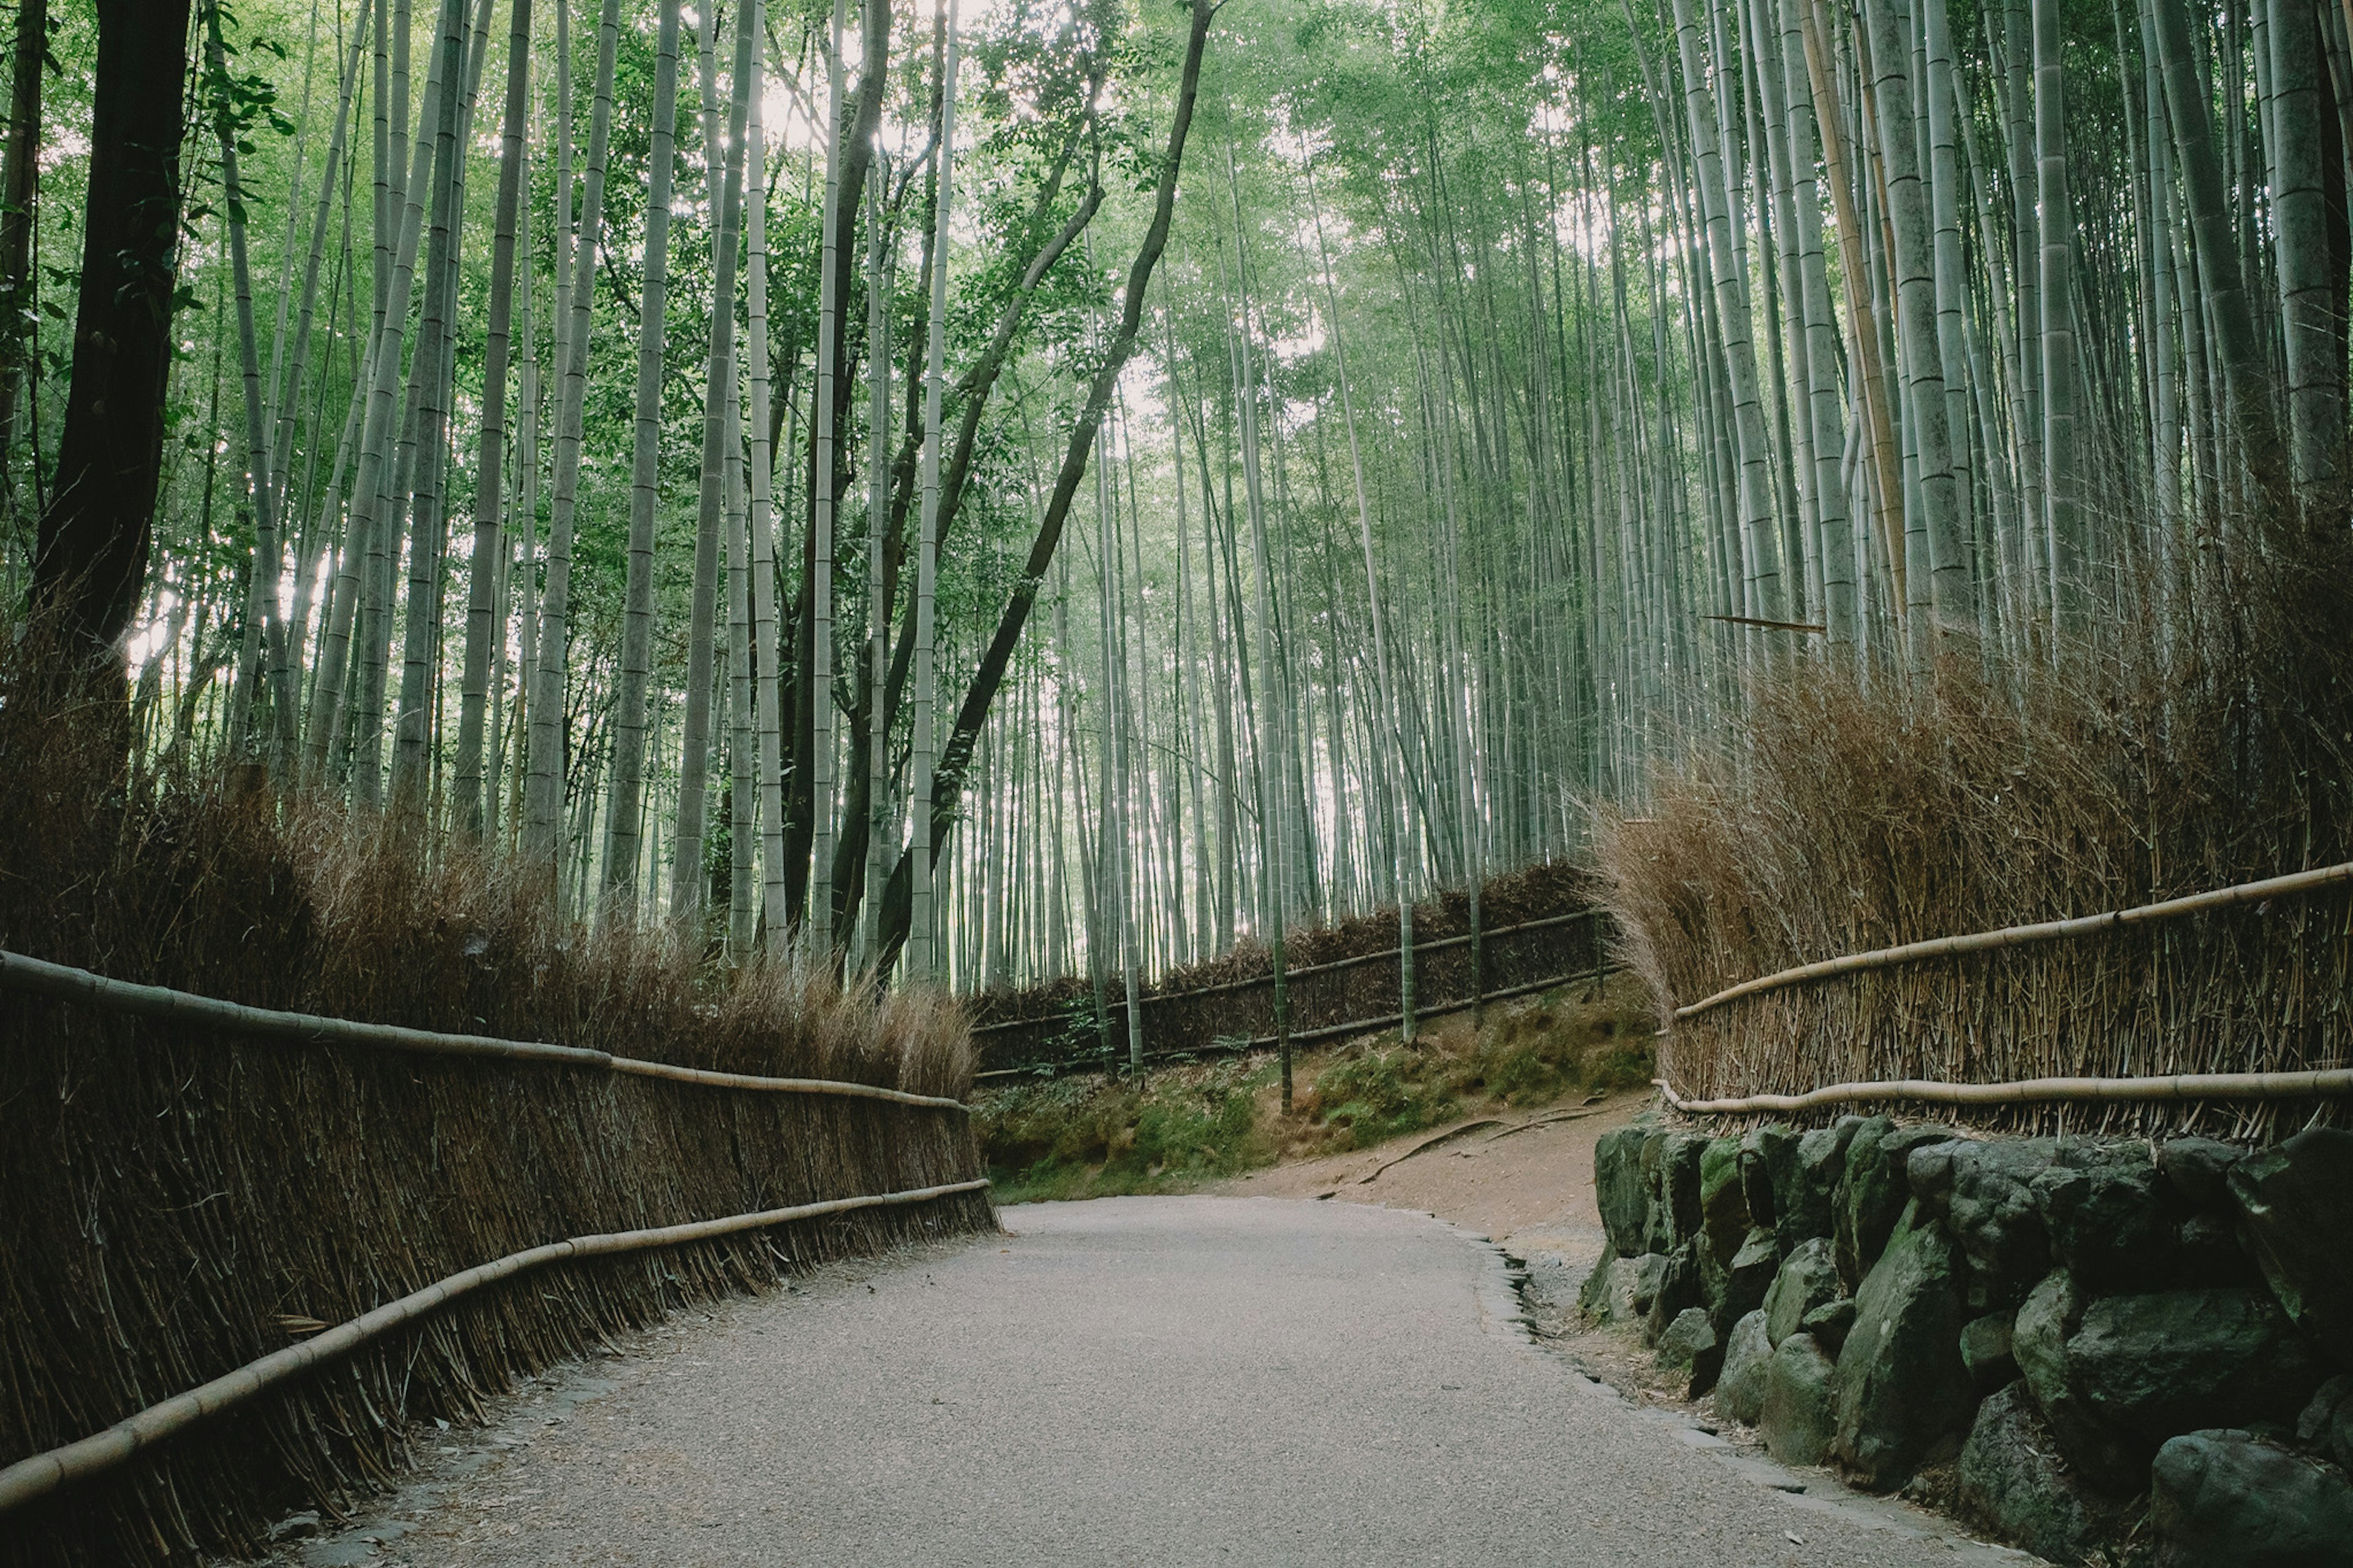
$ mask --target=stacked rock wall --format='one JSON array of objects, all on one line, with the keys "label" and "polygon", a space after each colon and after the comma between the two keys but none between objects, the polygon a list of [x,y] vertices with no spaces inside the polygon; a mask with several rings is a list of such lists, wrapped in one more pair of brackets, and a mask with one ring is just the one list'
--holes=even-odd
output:
[{"label": "stacked rock wall", "polygon": [[2168,1142],[1968,1138],[1948,1128],[1852,1116],[1810,1131],[1773,1125],[1715,1139],[1680,1126],[1637,1124],[1605,1136],[1596,1150],[1596,1186],[1609,1246],[1584,1289],[1588,1314],[1635,1322],[1661,1356],[1791,1465],[1830,1464],[1875,1490],[1899,1487],[1924,1466],[1956,1458],[1960,1505],[1981,1524],[2056,1563],[2084,1562],[2132,1534],[2164,1565],[2353,1563],[2353,1131],[2316,1128],[2262,1152],[2191,1137]]}]

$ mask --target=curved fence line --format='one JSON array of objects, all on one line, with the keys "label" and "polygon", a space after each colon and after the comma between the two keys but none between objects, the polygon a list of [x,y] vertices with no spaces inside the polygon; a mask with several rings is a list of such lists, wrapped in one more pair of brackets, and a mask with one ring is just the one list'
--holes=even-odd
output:
[{"label": "curved fence line", "polygon": [[[2301,894],[2353,880],[2353,861],[2127,909],[2052,921],[1913,942],[1800,965],[1736,984],[1673,1012],[1679,1022],[1739,999],[1833,976],[1886,968],[1925,960],[2051,942],[2284,896]],[[2130,1080],[2035,1080],[2040,1081],[2134,1081]]]},{"label": "curved fence line", "polygon": [[[1613,963],[1588,970],[1554,976],[1512,987],[1482,992],[1480,997],[1417,1008],[1417,1019],[1450,1016],[1483,1005],[1602,977],[1622,971],[1623,965]],[[1236,1054],[1275,1047],[1281,1040],[1276,1035],[1236,1039],[1208,1047],[1146,1051],[1146,1059],[1192,1058],[1206,1055]],[[1293,1032],[1288,1037],[1293,1046],[1351,1034],[1369,1033],[1402,1023],[1402,1015],[1388,1015]],[[1041,1071],[1057,1075],[1117,1070],[1121,1063],[1046,1063],[976,1072],[976,1080],[1039,1076]]]},{"label": "curved fence line", "polygon": [[883,1194],[852,1197],[663,1227],[579,1237],[515,1253],[455,1274],[181,1394],[156,1404],[90,1437],[25,1458],[0,1470],[0,1515],[49,1494],[68,1484],[119,1467],[139,1453],[197,1422],[244,1403],[276,1384],[352,1352],[364,1343],[425,1316],[455,1298],[505,1279],[562,1259],[617,1254],[669,1247],[856,1210],[914,1204],[986,1189],[984,1179]]},{"label": "curved fence line", "polygon": [[1682,1099],[1664,1078],[1653,1079],[1670,1108],[1685,1114],[1719,1115],[1801,1111],[1830,1105],[1893,1100],[1965,1106],[2073,1102],[2133,1103],[2228,1100],[2305,1099],[2353,1093],[2353,1068],[2290,1072],[2194,1074],[2143,1078],[2057,1077],[1986,1084],[1953,1083],[1925,1079],[1833,1084],[1799,1094],[1767,1094],[1698,1101]]},{"label": "curved fence line", "polygon": [[[1183,991],[1140,994],[1138,1005],[1144,1008],[1203,996],[1271,986],[1274,977],[1271,972]],[[1380,951],[1284,969],[1286,984],[1309,976],[1399,959],[1402,949],[1394,946]],[[1482,942],[1535,930],[1552,928],[1599,918],[1603,911],[1598,907],[1487,930],[1478,933]],[[972,1032],[976,1037],[1021,1028],[1064,1023],[1068,1014],[1060,1013],[977,1025]],[[1472,942],[1469,932],[1416,942],[1412,950],[1417,959],[1427,953],[1460,947]],[[1127,1005],[1124,996],[1110,999],[1106,1005],[1108,1012],[1124,1013]]]},{"label": "curved fence line", "polygon": [[846,1081],[726,1073],[618,1056],[591,1048],[416,1029],[261,1008],[163,987],[111,979],[83,970],[0,950],[0,987],[86,1004],[117,1012],[306,1043],[363,1046],[431,1054],[479,1057],[594,1068],[716,1088],[863,1099],[962,1111],[967,1108],[960,1100]]}]

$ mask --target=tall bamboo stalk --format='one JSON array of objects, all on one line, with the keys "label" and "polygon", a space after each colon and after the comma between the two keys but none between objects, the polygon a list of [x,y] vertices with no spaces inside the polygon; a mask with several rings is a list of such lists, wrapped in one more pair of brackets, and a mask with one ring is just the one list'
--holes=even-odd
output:
[{"label": "tall bamboo stalk", "polygon": [[772,449],[767,296],[767,196],[763,104],[765,85],[764,0],[743,0],[752,14],[754,89],[747,95],[746,170],[748,210],[748,352],[751,366],[751,408],[748,522],[753,557],[753,606],[761,801],[762,919],[767,949],[781,952],[790,926],[786,893],[776,560],[771,489],[775,460]]},{"label": "tall bamboo stalk", "polygon": [[912,877],[905,975],[911,984],[933,984],[939,978],[935,945],[934,813],[936,759],[936,609],[940,509],[940,472],[948,275],[953,191],[955,117],[960,43],[955,0],[941,0],[940,16],[944,34],[934,227],[931,241],[931,296],[926,346],[915,617],[913,731],[909,760]]},{"label": "tall bamboo stalk", "polygon": [[537,680],[531,705],[522,841],[524,853],[543,878],[543,892],[552,902],[558,891],[555,877],[568,761],[568,721],[565,705],[570,642],[569,606],[575,516],[581,463],[591,307],[609,151],[620,0],[605,0],[600,21],[598,64],[574,274],[565,302],[571,320],[565,335],[555,437],[555,465],[544,582],[541,602]]},{"label": "tall bamboo stalk", "polygon": [[[727,479],[727,410],[735,405],[734,311],[743,194],[743,150],[749,108],[740,87],[731,97],[725,153],[714,145],[710,155],[727,159],[718,205],[701,481],[690,628],[678,827],[673,851],[671,904],[674,917],[691,922],[702,907],[702,851],[707,807],[719,565]],[[740,5],[732,79],[740,84],[750,75],[753,54],[749,6]],[[706,35],[712,26],[706,11]],[[715,81],[707,89],[716,98]]]},{"label": "tall bamboo stalk", "polygon": [[[655,626],[655,553],[658,521],[670,235],[677,159],[676,127],[681,0],[659,0],[657,26],[638,321],[634,433],[623,633],[617,710],[613,727],[612,800],[603,878],[604,897],[617,910],[633,902],[642,855],[640,829],[647,752],[648,703]],[[681,889],[672,885],[671,910],[682,917]]]},{"label": "tall bamboo stalk", "polygon": [[507,555],[498,516],[506,435],[507,395],[516,263],[516,239],[530,104],[531,0],[512,0],[480,433],[454,808],[459,830],[478,838],[484,831],[485,723],[494,652],[505,648],[506,632],[497,564]]},{"label": "tall bamboo stalk", "polygon": [[[839,258],[845,96],[841,40],[846,23],[846,0],[834,0],[828,33],[827,122],[815,401],[812,421],[813,504],[809,580],[806,587],[812,630],[808,667],[802,676],[809,690],[807,769],[809,779],[811,840],[808,900],[804,930],[810,950],[829,961],[833,943],[832,837],[834,782],[833,594],[837,470],[837,369],[843,283]],[[882,69],[882,61],[868,58],[861,68],[870,73]]]}]

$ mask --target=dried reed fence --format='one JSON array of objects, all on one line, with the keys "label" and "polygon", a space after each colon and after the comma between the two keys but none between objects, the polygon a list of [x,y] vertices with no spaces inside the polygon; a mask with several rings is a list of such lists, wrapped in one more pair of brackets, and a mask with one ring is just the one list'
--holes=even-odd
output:
[{"label": "dried reed fence", "polygon": [[[2353,889],[2339,881],[2251,902],[2218,901],[2163,921],[2110,923],[2050,942],[1953,944],[1928,956],[1678,1010],[1756,976],[1935,937],[2051,922],[2088,910],[2147,904],[2353,858],[2353,609],[2344,592],[2348,554],[2340,529],[2257,559],[2207,557],[2189,594],[2192,631],[2167,642],[2131,621],[2013,668],[1970,650],[1907,675],[1800,659],[1751,687],[1747,725],[1657,781],[1648,812],[1608,825],[1598,853],[1624,956],[1658,999],[1662,1071],[1686,1101],[1804,1095],[1822,1086],[1908,1080],[1987,1086],[2037,1079],[2337,1071],[2353,1064]],[[1950,1106],[1956,1118],[2010,1128],[2122,1132],[2192,1130],[2257,1141],[2343,1111],[2327,1098],[2248,1102],[2168,1098],[2087,1104],[2014,1097]],[[1826,1119],[1838,1107],[1818,1100],[1796,1114]]]},{"label": "dried reed fence", "polygon": [[[1605,968],[1606,921],[1597,910],[1594,879],[1585,867],[1553,862],[1493,878],[1482,887],[1481,995],[1497,999]],[[1391,909],[1292,932],[1286,942],[1287,988],[1293,1039],[1394,1024],[1399,1007],[1396,910]],[[1239,1041],[1271,1041],[1274,1026],[1270,954],[1262,945],[1247,942],[1217,958],[1170,972],[1141,990],[1147,1056],[1166,1058],[1213,1051]],[[972,1000],[979,1066],[987,1072],[1082,1069],[1105,1066],[1088,979],[1080,974],[1043,985],[986,994]],[[1416,1010],[1432,1016],[1470,1005],[1473,976],[1467,895],[1451,889],[1416,907]],[[1124,1000],[1115,971],[1108,993],[1116,1061],[1125,1060]]]},{"label": "dried reed fence", "polygon": [[[2311,1072],[2353,1067],[2353,899],[2341,886],[2295,905],[2203,913],[2176,926],[2124,928],[2046,947],[1990,949],[1765,994],[1675,1024],[1660,1049],[1662,1071],[1690,1101],[1802,1092],[1820,1085],[1918,1079],[1967,1087],[2051,1079],[2164,1079],[2185,1075]],[[2193,1131],[2256,1142],[2334,1111],[2298,1102],[2329,1092],[2317,1082],[2289,1102],[2218,1095],[2077,1096],[2058,1092],[1944,1098],[1915,1091],[1903,1098],[1939,1102],[1985,1121],[2058,1131],[2112,1133]],[[1844,1102],[1822,1097],[1807,1105],[1757,1109],[1829,1114]]]},{"label": "dried reed fence", "polygon": [[[462,1271],[562,1239],[969,1183],[983,1172],[962,1111],[894,1100],[742,1090],[663,1078],[440,1054],[298,1047],[210,1022],[140,1016],[10,990],[0,1004],[0,1467],[90,1436],[142,1409]],[[712,1072],[839,1079],[954,1100],[969,1088],[969,1040],[957,1011],[934,998],[842,994],[825,975],[782,965],[717,976],[664,933],[561,925],[490,858],[411,839],[241,795],[174,766],[126,767],[106,704],[67,712],[28,700],[20,666],[0,663],[0,946],[62,963],[259,1007],[585,1048]],[[923,1203],[828,1214],[653,1250],[575,1258],[490,1284],[112,1471],[7,1515],[0,1561],[153,1563],[258,1546],[269,1521],[294,1508],[344,1512],[398,1476],[416,1424],[466,1419],[520,1373],[595,1350],[686,1300],[755,1287],[826,1259],[994,1225],[986,1193],[963,1189]]]},{"label": "dried reed fence", "polygon": [[[1723,1115],[1799,1112],[1832,1106],[1905,1101],[1948,1106],[2003,1106],[2068,1103],[2109,1104],[2217,1100],[2305,1100],[2353,1093],[2353,1068],[2281,1071],[2242,1071],[2111,1077],[2049,1077],[1998,1082],[1957,1082],[1931,1079],[1885,1079],[1826,1085],[1797,1094],[1755,1094],[1697,1101],[1679,1094],[1668,1079],[1655,1080],[1670,1108],[1685,1114]],[[2215,910],[2318,893],[2353,884],[2352,862],[2100,914],[1915,942],[1800,965],[1741,983],[1672,1011],[1678,1026],[1726,1005],[1797,987],[1938,960],[2080,939]]]}]

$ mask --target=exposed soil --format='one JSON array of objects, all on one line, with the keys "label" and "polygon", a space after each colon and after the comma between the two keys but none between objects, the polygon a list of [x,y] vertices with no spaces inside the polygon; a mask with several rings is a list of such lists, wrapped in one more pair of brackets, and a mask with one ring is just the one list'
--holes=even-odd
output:
[{"label": "exposed soil", "polygon": [[1593,1187],[1593,1147],[1602,1134],[1627,1123],[1650,1101],[1650,1091],[1620,1091],[1586,1105],[1578,1096],[1551,1107],[1524,1110],[1487,1110],[1365,1150],[1287,1163],[1204,1184],[1200,1191],[1218,1194],[1307,1197],[1423,1211],[1491,1237],[1517,1257],[1555,1254],[1565,1262],[1588,1268],[1604,1243]]}]

